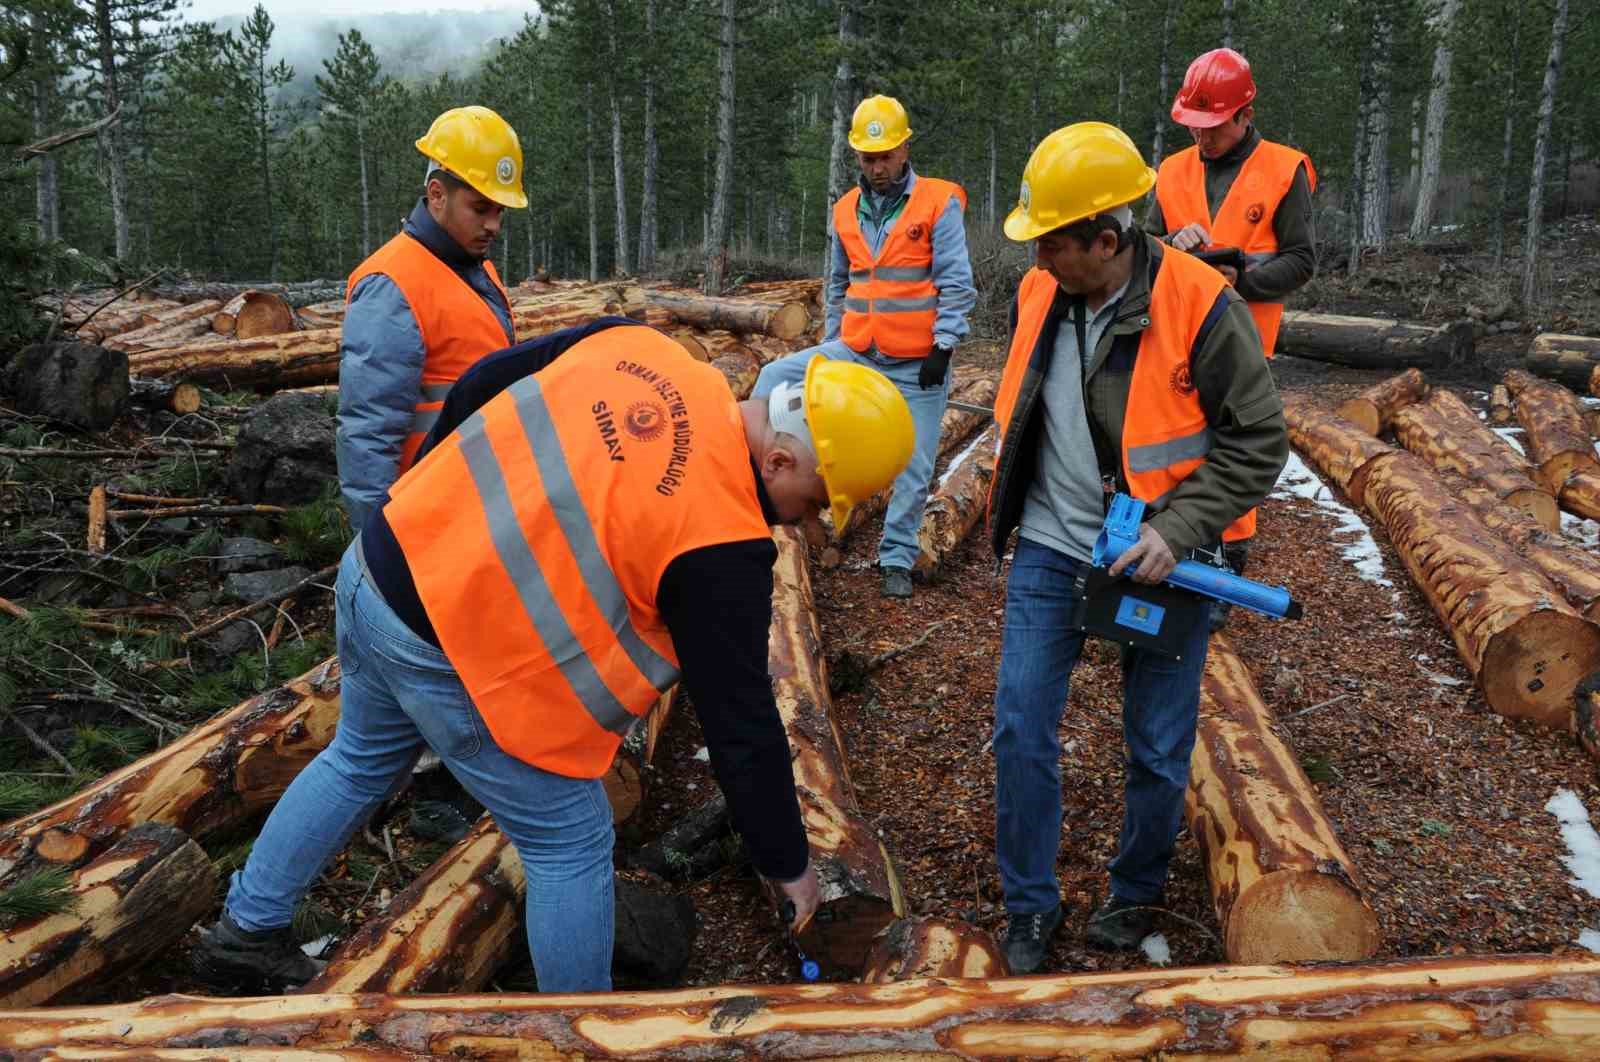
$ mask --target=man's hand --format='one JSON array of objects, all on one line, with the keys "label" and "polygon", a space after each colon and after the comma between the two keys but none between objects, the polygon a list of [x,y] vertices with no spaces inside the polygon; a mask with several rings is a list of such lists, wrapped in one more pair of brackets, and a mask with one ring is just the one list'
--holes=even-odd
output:
[{"label": "man's hand", "polygon": [[921,389],[925,390],[944,385],[953,351],[948,347],[937,346],[923,359],[919,371],[918,382]]},{"label": "man's hand", "polygon": [[1230,286],[1236,286],[1239,275],[1237,270],[1234,267],[1226,265],[1220,265],[1216,267]]},{"label": "man's hand", "polygon": [[1190,223],[1182,228],[1172,235],[1169,242],[1176,248],[1183,251],[1189,251],[1205,246],[1211,242],[1210,234],[1204,226],[1198,223]]},{"label": "man's hand", "polygon": [[1137,569],[1129,576],[1132,580],[1141,584],[1152,585],[1160,582],[1174,570],[1177,562],[1169,547],[1149,522],[1141,524],[1138,541],[1115,560],[1108,573],[1113,577],[1120,576],[1128,567],[1137,565]]},{"label": "man's hand", "polygon": [[807,926],[819,907],[820,901],[820,886],[813,866],[808,862],[805,873],[793,882],[783,883],[771,880],[771,885],[787,900],[794,905],[794,918],[789,927],[791,933],[798,934]]}]

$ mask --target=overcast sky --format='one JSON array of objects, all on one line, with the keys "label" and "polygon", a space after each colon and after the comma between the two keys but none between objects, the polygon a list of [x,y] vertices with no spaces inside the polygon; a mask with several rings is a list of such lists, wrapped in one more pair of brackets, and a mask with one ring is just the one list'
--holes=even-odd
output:
[{"label": "overcast sky", "polygon": [[[263,0],[269,13],[278,24],[304,18],[336,18],[353,15],[370,15],[394,12],[421,13],[444,10],[468,11],[521,9],[532,12],[536,6],[528,0]],[[197,21],[247,15],[256,5],[257,0],[193,0],[186,17]]]}]

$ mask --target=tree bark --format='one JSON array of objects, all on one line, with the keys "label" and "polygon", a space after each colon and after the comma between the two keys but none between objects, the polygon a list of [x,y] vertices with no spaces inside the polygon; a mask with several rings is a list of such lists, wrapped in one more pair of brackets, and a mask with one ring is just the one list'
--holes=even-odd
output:
[{"label": "tree bark", "polygon": [[629,858],[629,865],[669,880],[698,877],[695,856],[711,845],[719,844],[729,831],[729,818],[725,797],[719,792],[708,801],[683,816],[658,838],[643,846]]},{"label": "tree bark", "polygon": [[1518,111],[1517,74],[1520,64],[1520,38],[1521,24],[1520,9],[1508,1],[1503,8],[1504,21],[1510,21],[1512,28],[1509,60],[1506,65],[1502,146],[1498,178],[1497,208],[1494,212],[1492,243],[1492,268],[1498,274],[1502,268],[1504,259],[1506,219],[1509,212],[1511,200],[1510,177],[1516,115]]},{"label": "tree bark", "polygon": [[1600,475],[1587,471],[1577,471],[1570,475],[1564,484],[1558,498],[1561,508],[1579,516],[1600,521]]},{"label": "tree bark", "polygon": [[746,349],[740,348],[725,353],[712,359],[711,365],[723,373],[735,398],[742,400],[748,397],[755,384],[761,369],[761,362]]},{"label": "tree bark", "polygon": [[182,304],[156,314],[151,322],[107,338],[100,343],[107,348],[131,353],[176,345],[211,334],[211,316],[222,304],[213,300],[191,304]]},{"label": "tree bark", "polygon": [[[644,67],[642,194],[638,271],[642,276],[654,272],[659,241],[657,228],[658,194],[657,190],[659,155],[655,109],[655,65],[647,62]],[[645,40],[656,40],[656,0],[645,0]]]},{"label": "tree bark", "polygon": [[970,923],[925,916],[896,919],[877,937],[860,980],[870,985],[924,978],[990,979],[1008,977],[1011,971],[1003,950],[988,932]]},{"label": "tree bark", "polygon": [[1465,320],[1439,326],[1377,318],[1292,311],[1285,312],[1278,342],[1278,351],[1309,359],[1327,361],[1358,368],[1401,370],[1414,367],[1432,369],[1465,364],[1474,354],[1473,324]]},{"label": "tree bark", "polygon": [[1377,462],[1366,475],[1366,506],[1380,517],[1409,572],[1451,634],[1462,659],[1478,681],[1490,706],[1504,716],[1527,719],[1566,730],[1573,686],[1600,666],[1600,629],[1584,619],[1556,593],[1549,581],[1515,554],[1468,509],[1455,503],[1443,485],[1412,455],[1401,453]]},{"label": "tree bark", "polygon": [[211,319],[211,329],[219,335],[230,335],[243,340],[295,331],[296,326],[295,312],[284,295],[248,289],[227,302]]},{"label": "tree bark", "polygon": [[1536,469],[1539,480],[1553,494],[1559,495],[1569,476],[1575,472],[1600,473],[1600,468],[1583,408],[1573,393],[1564,387],[1537,379],[1523,370],[1513,369],[1505,374],[1505,384],[1514,401],[1514,413],[1524,429],[1529,459]]},{"label": "tree bark", "polygon": [[1591,759],[1600,760],[1600,673],[1596,673],[1583,680],[1574,691],[1571,729],[1580,746]]},{"label": "tree bark", "polygon": [[1465,487],[1457,492],[1483,523],[1516,553],[1552,582],[1560,591],[1565,600],[1592,622],[1600,623],[1600,559],[1513,505],[1505,504],[1491,491],[1476,487]]},{"label": "tree bark", "polygon": [[925,507],[918,533],[919,554],[915,563],[916,569],[926,574],[934,574],[968,535],[983,513],[993,469],[997,428],[992,424],[952,460],[937,484]]},{"label": "tree bark", "polygon": [[646,294],[647,303],[667,310],[682,323],[704,329],[729,331],[739,333],[761,333],[785,340],[795,339],[804,335],[809,326],[809,315],[802,302],[776,302],[735,297],[717,297],[654,289]]},{"label": "tree bark", "polygon": [[1364,897],[1365,886],[1320,806],[1314,787],[1272,727],[1273,718],[1257,692],[1249,671],[1224,634],[1212,634],[1201,689],[1201,705],[1186,802],[1187,821],[1202,854],[1227,958],[1238,963],[1295,962],[1366,959],[1375,955],[1382,941],[1376,916]]},{"label": "tree bark", "polygon": [[0,827],[0,887],[45,868],[76,868],[106,851],[134,827],[146,823],[163,823],[198,838],[272,805],[296,775],[332,738],[339,711],[339,671],[337,659],[331,658],[293,681],[246,701],[191,731],[187,735],[108,775],[65,800]]},{"label": "tree bark", "polygon": [[1559,510],[1554,493],[1534,481],[1532,467],[1506,442],[1481,423],[1454,393],[1437,388],[1424,402],[1405,407],[1395,414],[1393,425],[1397,438],[1404,447],[1426,460],[1433,468],[1462,475],[1477,485],[1487,488],[1497,499],[1528,514],[1543,527],[1555,531],[1559,526]]},{"label": "tree bark", "polygon": [[716,171],[715,188],[710,223],[710,238],[706,246],[705,294],[712,296],[720,295],[724,285],[733,175],[736,29],[737,0],[721,0],[718,64],[719,70]]},{"label": "tree bark", "polygon": [[[115,255],[119,260],[127,260],[131,252],[130,222],[128,210],[128,188],[126,162],[119,119],[108,124],[99,134],[106,157],[113,222]],[[95,43],[100,69],[100,80],[106,114],[116,114],[121,107],[112,6],[110,0],[94,0]]]},{"label": "tree bark", "polygon": [[151,823],[132,828],[98,856],[75,869],[70,878],[71,910],[10,924],[0,936],[0,1007],[36,1007],[94,984],[165,951],[212,909],[217,886],[217,870],[201,847],[173,826]]},{"label": "tree bark", "polygon": [[584,99],[586,132],[585,137],[585,148],[587,172],[587,212],[589,243],[589,281],[596,282],[600,279],[599,258],[599,248],[593,112],[593,84],[588,82],[585,86]]},{"label": "tree bark", "polygon": [[1433,224],[1440,171],[1453,64],[1452,31],[1461,0],[1441,0],[1431,21],[1431,30],[1435,37],[1435,47],[1415,208],[1410,229],[1410,239],[1419,242],[1425,239]]},{"label": "tree bark", "polygon": [[[57,92],[57,76],[52,66],[54,54],[49,38],[46,20],[42,10],[31,13],[30,22],[33,54],[31,58],[39,66],[30,86],[30,100],[35,140],[41,140],[48,136],[53,125],[54,105]],[[59,179],[57,159],[47,152],[38,158],[35,195],[36,217],[41,242],[50,243],[60,239]]]},{"label": "tree bark", "polygon": [[1592,383],[1595,369],[1600,367],[1600,338],[1544,332],[1534,337],[1523,363],[1523,368],[1533,374],[1559,383],[1575,391],[1600,394],[1593,390]]},{"label": "tree bark", "polygon": [[615,0],[607,0],[606,7],[608,20],[611,67],[607,78],[611,117],[611,139],[613,166],[615,217],[615,258],[613,275],[625,276],[631,273],[631,250],[627,209],[627,198],[623,149],[624,145],[621,104],[617,88],[617,79],[620,74],[617,15]]},{"label": "tree bark", "polygon": [[129,355],[129,375],[178,380],[227,388],[246,386],[267,390],[337,382],[340,344],[340,328],[330,328],[286,333],[249,340],[219,338],[189,345]]},{"label": "tree bark", "polygon": [[123,333],[148,326],[153,315],[180,308],[177,303],[162,300],[153,302],[114,303],[95,313],[75,329],[78,338],[92,342],[100,342]]},{"label": "tree bark", "polygon": [[1388,148],[1392,86],[1390,55],[1392,47],[1393,27],[1390,13],[1380,6],[1374,19],[1370,76],[1373,82],[1374,93],[1369,113],[1365,192],[1360,220],[1363,245],[1383,249],[1387,243],[1390,189]]},{"label": "tree bark", "polygon": [[950,1057],[1223,1057],[1267,1050],[1323,1058],[1347,1054],[1355,1043],[1369,1056],[1417,1057],[1421,1040],[1431,1060],[1482,1059],[1586,1062],[1600,1052],[1600,958],[1580,955],[1408,959],[1323,966],[1219,966],[988,980],[929,979],[890,985],[735,986],[586,996],[510,995],[446,996],[325,995],[232,999],[169,995],[133,1003],[0,1012],[0,1045],[21,1062],[67,1057],[196,1057],[196,1044],[264,1044],[264,1056],[295,1050],[349,1051],[349,1057],[413,1058],[457,1054],[481,1057],[649,1058],[658,1062],[724,1057],[788,1060],[849,1057],[862,1060]]},{"label": "tree bark", "polygon": [[1336,410],[1337,414],[1373,436],[1381,436],[1388,429],[1392,416],[1399,409],[1422,399],[1428,394],[1428,383],[1420,370],[1413,368],[1370,387],[1355,398],[1342,403]]},{"label": "tree bark", "polygon": [[1568,0],[1556,0],[1549,55],[1545,67],[1535,136],[1523,249],[1523,270],[1521,296],[1524,307],[1531,308],[1537,303],[1538,291],[1539,240],[1541,231],[1545,171],[1550,141],[1557,83],[1559,75],[1569,8]]},{"label": "tree bark", "polygon": [[836,234],[831,204],[845,193],[850,182],[851,162],[847,137],[855,103],[853,52],[857,45],[855,0],[838,0],[838,59],[832,85],[832,115],[825,209],[827,238],[822,249],[822,261],[818,272],[825,278],[829,273]]},{"label": "tree bark", "polygon": [[773,620],[770,633],[769,666],[778,707],[793,754],[794,779],[823,899],[817,915],[797,939],[800,948],[821,966],[825,977],[856,976],[863,968],[874,937],[895,918],[904,916],[904,902],[894,862],[858,807],[845,758],[845,745],[832,714],[826,670],[813,604],[804,542],[796,528],[779,528],[774,534],[779,553],[774,568]]}]

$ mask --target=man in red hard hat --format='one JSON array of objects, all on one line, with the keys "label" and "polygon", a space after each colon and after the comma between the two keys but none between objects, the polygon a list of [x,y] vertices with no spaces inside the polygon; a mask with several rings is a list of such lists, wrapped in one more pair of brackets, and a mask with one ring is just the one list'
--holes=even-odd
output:
[{"label": "man in red hard hat", "polygon": [[[1236,51],[1222,47],[1199,56],[1190,65],[1170,111],[1174,121],[1188,128],[1195,143],[1162,161],[1146,230],[1181,250],[1195,252],[1228,247],[1242,252],[1243,269],[1222,263],[1215,266],[1246,301],[1268,357],[1274,352],[1285,299],[1314,276],[1316,256],[1311,196],[1317,179],[1310,159],[1300,150],[1264,139],[1252,123],[1256,87],[1247,60]],[[1249,539],[1255,532],[1255,510],[1224,534],[1223,549],[1231,568],[1243,574]],[[1218,607],[1213,624],[1219,627],[1229,607]]]}]

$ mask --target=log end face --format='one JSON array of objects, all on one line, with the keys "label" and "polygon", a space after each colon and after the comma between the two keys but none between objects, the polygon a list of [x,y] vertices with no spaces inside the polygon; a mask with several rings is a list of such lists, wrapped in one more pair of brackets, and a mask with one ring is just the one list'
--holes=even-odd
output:
[{"label": "log end face", "polygon": [[789,340],[798,338],[806,332],[809,322],[809,317],[804,305],[798,302],[790,302],[783,305],[773,314],[768,333],[779,339]]},{"label": "log end face", "polygon": [[1550,608],[1530,613],[1493,636],[1484,653],[1479,678],[1490,706],[1505,717],[1529,719],[1555,729],[1569,729],[1573,690],[1600,667],[1600,629],[1566,608]]},{"label": "log end face", "polygon": [[1364,398],[1357,398],[1346,401],[1337,407],[1336,414],[1370,435],[1377,436],[1381,430],[1380,416],[1377,407],[1371,400]]},{"label": "log end face", "polygon": [[1274,872],[1261,878],[1238,897],[1231,910],[1225,932],[1225,951],[1231,962],[1251,964],[1327,961],[1353,961],[1374,957],[1382,942],[1375,913],[1343,876],[1314,870]]},{"label": "log end face", "polygon": [[864,983],[885,983],[916,978],[993,978],[1010,976],[1011,971],[1002,950],[989,933],[968,923],[929,917],[899,919],[889,925],[877,938],[867,960],[861,979]]},{"label": "log end face", "polygon": [[1513,491],[1504,497],[1506,502],[1526,513],[1541,525],[1547,531],[1558,531],[1560,524],[1560,508],[1553,496],[1545,490],[1527,488]]}]

